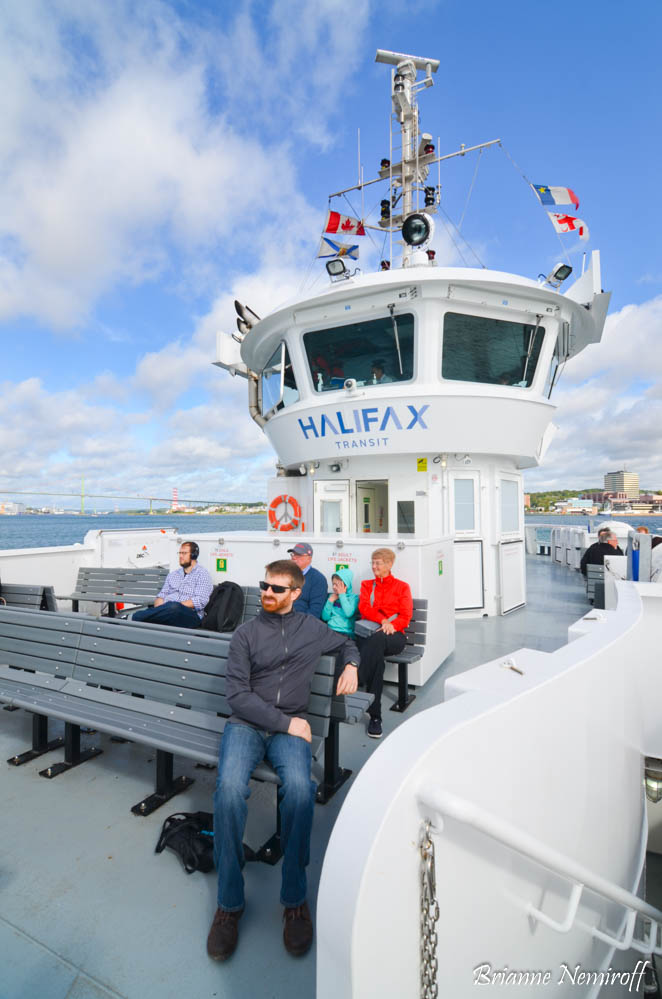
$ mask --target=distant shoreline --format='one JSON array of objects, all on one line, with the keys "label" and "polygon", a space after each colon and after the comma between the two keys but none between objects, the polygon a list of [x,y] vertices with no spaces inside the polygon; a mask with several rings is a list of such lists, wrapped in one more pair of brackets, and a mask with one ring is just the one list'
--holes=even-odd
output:
[{"label": "distant shoreline", "polygon": [[574,516],[579,517],[602,517],[606,518],[615,517],[662,517],[662,513],[648,513],[632,512],[628,513],[620,511],[616,512],[591,514],[591,513],[549,513],[534,513],[525,511],[525,516],[535,516],[558,517]]}]

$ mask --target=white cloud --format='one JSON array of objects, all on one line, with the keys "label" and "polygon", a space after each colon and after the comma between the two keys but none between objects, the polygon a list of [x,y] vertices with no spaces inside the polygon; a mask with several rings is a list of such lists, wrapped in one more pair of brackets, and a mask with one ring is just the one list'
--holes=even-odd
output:
[{"label": "white cloud", "polygon": [[[277,233],[280,259],[300,251],[301,235],[315,216],[298,192],[288,141],[295,122],[312,140],[340,99],[337,87],[329,86],[316,54],[324,38],[327,58],[344,54],[346,70],[355,59],[368,5],[359,3],[348,13],[332,0],[315,7],[302,3],[273,4],[267,38],[257,36],[249,2],[241,6],[226,32],[182,21],[168,4],[147,0],[137,9],[125,0],[81,6],[71,0],[33,1],[5,9],[0,36],[0,79],[5,97],[0,119],[0,156],[4,166],[0,197],[0,320],[29,315],[53,326],[68,327],[82,322],[98,298],[118,282],[140,284],[172,272],[175,285],[188,271],[201,277],[196,258],[203,252],[216,255],[220,264],[234,264],[237,226],[260,216],[262,244],[255,252],[256,261]],[[266,145],[252,116],[257,104],[262,114],[278,121],[278,131]],[[222,106],[209,81],[225,80]]]},{"label": "white cloud", "polygon": [[561,429],[550,448],[542,468],[526,473],[526,487],[534,491],[547,485],[571,488],[593,485],[600,488],[605,472],[625,467],[639,473],[642,486],[662,487],[662,348],[662,296],[640,305],[629,305],[608,317],[602,342],[588,347],[568,364],[553,399],[559,408],[554,419]]}]

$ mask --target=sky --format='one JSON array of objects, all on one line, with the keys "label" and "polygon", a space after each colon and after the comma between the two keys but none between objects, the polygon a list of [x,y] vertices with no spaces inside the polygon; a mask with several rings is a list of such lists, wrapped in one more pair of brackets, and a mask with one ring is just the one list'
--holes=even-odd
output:
[{"label": "sky", "polygon": [[[315,258],[329,193],[357,182],[357,129],[365,178],[374,176],[389,147],[389,69],[374,62],[377,47],[441,59],[434,87],[421,96],[422,127],[440,139],[440,152],[499,138],[504,146],[450,161],[442,173],[443,218],[461,226],[462,239],[448,222],[436,222],[437,262],[494,268],[536,277],[563,258],[559,240],[526,181],[573,188],[592,237],[587,245],[562,236],[564,250],[577,271],[585,248],[601,250],[603,287],[613,295],[603,339],[567,364],[553,398],[559,430],[541,468],[525,472],[526,490],[601,486],[603,473],[623,467],[639,472],[641,485],[662,489],[662,273],[659,188],[662,6],[654,0],[624,6],[611,0],[586,0],[562,14],[520,0],[356,1],[326,0],[219,0],[0,0],[0,499],[51,502],[19,491],[39,489],[91,493],[169,497],[175,485],[181,498],[254,502],[263,499],[276,460],[263,434],[246,414],[246,383],[214,366],[217,330],[233,330],[235,297],[263,315],[305,288],[326,286],[323,264]],[[370,243],[360,265],[374,268],[385,248]],[[366,193],[364,211],[377,208],[380,194]],[[361,215],[361,199],[353,194],[350,205]]]}]

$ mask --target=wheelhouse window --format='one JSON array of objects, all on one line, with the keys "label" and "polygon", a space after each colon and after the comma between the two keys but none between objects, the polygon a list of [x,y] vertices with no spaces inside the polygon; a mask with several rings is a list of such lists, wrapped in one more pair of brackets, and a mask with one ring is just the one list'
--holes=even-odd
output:
[{"label": "wheelhouse window", "polygon": [[444,318],[442,369],[442,375],[444,379],[523,387],[530,387],[533,381],[545,333],[545,328],[538,324],[529,324],[499,320],[482,316],[447,313]]},{"label": "wheelhouse window", "polygon": [[269,417],[279,410],[299,400],[299,394],[286,344],[282,342],[276,350],[261,373],[260,383],[261,413],[263,417]]},{"label": "wheelhouse window", "polygon": [[359,322],[333,328],[306,333],[303,339],[314,388],[319,392],[341,389],[347,379],[354,379],[359,387],[412,380],[413,376],[414,356],[414,315],[404,314]]}]

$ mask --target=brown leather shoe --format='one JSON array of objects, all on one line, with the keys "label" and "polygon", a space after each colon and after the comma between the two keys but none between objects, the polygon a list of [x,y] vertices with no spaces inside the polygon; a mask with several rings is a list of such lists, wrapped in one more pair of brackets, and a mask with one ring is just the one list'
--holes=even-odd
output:
[{"label": "brown leather shoe", "polygon": [[218,908],[215,914],[209,933],[207,941],[207,953],[213,960],[224,961],[232,955],[236,948],[238,940],[238,923],[243,913],[243,909],[231,912]]},{"label": "brown leather shoe", "polygon": [[310,948],[313,938],[313,925],[307,903],[305,902],[301,905],[296,907],[284,909],[284,926],[283,937],[285,949],[293,956],[303,956]]}]

